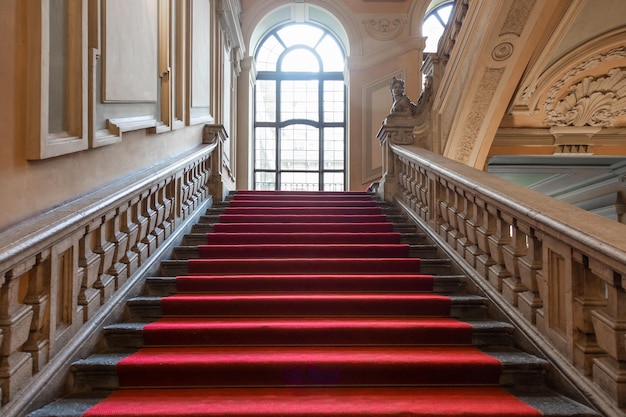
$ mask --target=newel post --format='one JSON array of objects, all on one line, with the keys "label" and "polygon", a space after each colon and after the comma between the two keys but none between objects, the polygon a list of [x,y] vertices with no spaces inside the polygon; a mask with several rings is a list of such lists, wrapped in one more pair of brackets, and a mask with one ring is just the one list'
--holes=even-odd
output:
[{"label": "newel post", "polygon": [[220,201],[223,197],[222,168],[224,164],[224,151],[223,147],[228,135],[223,125],[213,125],[205,124],[203,131],[203,144],[217,144],[216,148],[211,155],[211,174],[209,180],[209,190],[212,196],[217,197]]}]

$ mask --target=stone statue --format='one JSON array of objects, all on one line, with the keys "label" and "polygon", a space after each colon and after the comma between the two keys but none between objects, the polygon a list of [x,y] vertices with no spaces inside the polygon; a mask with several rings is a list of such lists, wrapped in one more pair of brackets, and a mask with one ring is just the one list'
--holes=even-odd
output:
[{"label": "stone statue", "polygon": [[415,116],[417,112],[417,105],[410,100],[409,97],[405,95],[405,84],[404,80],[399,79],[394,76],[391,83],[390,88],[391,94],[392,92],[393,101],[390,114],[397,116]]}]

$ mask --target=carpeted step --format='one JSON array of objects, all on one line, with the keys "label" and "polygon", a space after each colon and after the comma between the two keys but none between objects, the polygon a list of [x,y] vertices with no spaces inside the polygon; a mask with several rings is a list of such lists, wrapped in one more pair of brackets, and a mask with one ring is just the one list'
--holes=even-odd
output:
[{"label": "carpeted step", "polygon": [[254,245],[261,244],[359,244],[366,242],[369,244],[397,244],[401,243],[401,234],[397,232],[371,233],[339,233],[335,232],[323,233],[313,233],[308,233],[211,233],[206,235],[203,245],[220,245],[229,244],[233,245],[240,244]]},{"label": "carpeted step", "polygon": [[318,292],[322,293],[375,292],[391,293],[396,292],[423,292],[432,291],[434,283],[433,275],[413,274],[385,274],[338,274],[320,275],[314,274],[292,275],[281,275],[277,274],[261,275],[202,276],[180,276],[175,278],[176,292],[191,293],[228,293],[232,292],[263,293],[297,293]]},{"label": "carpeted step", "polygon": [[[512,347],[514,327],[509,324],[492,320],[461,321],[448,318],[334,318],[320,319],[300,318],[278,318],[271,320],[245,317],[241,318],[208,319],[202,318],[162,318],[150,323],[134,322],[113,324],[106,327],[103,334],[102,349],[108,352],[131,352],[148,344],[146,329],[165,341],[156,343],[154,339],[150,343],[165,345],[186,340],[188,345],[200,344],[209,345],[275,345],[277,338],[287,339],[286,344],[293,345],[301,344],[318,345],[355,345],[359,343],[373,345],[391,345],[398,344],[417,345],[437,342],[441,344],[454,342],[459,344],[468,332],[471,345],[485,348]],[[334,337],[315,337],[325,326],[329,328]],[[372,323],[373,332],[365,327],[367,323]],[[196,334],[197,340],[189,335],[189,334]],[[178,335],[183,330],[185,335]],[[471,327],[469,332],[465,326]],[[155,327],[157,323],[162,327]]]},{"label": "carpeted step", "polygon": [[371,223],[384,222],[388,220],[387,215],[383,214],[349,214],[327,215],[299,214],[289,214],[285,215],[275,214],[222,214],[218,216],[220,223]]},{"label": "carpeted step", "polygon": [[300,276],[296,281],[293,275],[277,275],[257,275],[197,276],[161,277],[150,277],[146,279],[145,291],[147,296],[169,296],[179,291],[188,292],[242,292],[246,290],[252,292],[304,292],[311,291],[318,292],[325,291],[338,292],[371,291],[390,291],[394,292],[411,291],[433,291],[439,294],[452,295],[466,293],[466,277],[462,275],[441,275],[435,276],[422,274],[412,275],[408,274],[396,275],[389,274],[371,275],[318,275],[312,274]]},{"label": "carpeted step", "polygon": [[330,232],[337,233],[364,233],[393,232],[394,228],[393,224],[385,221],[360,223],[359,222],[345,223],[320,223],[306,222],[298,223],[292,222],[288,223],[280,221],[272,223],[273,222],[255,223],[246,221],[237,223],[216,223],[212,224],[212,232],[229,233],[326,233]]},{"label": "carpeted step", "polygon": [[216,259],[223,258],[227,259],[260,258],[268,259],[273,258],[390,258],[409,257],[409,244],[255,244],[251,245],[245,244],[216,244],[212,245],[200,245],[197,249],[199,259]]},{"label": "carpeted step", "polygon": [[395,317],[446,316],[450,313],[451,301],[449,297],[430,293],[400,294],[339,293],[273,294],[188,294],[180,293],[161,299],[162,312],[164,316],[226,317],[247,316],[270,317],[298,316],[321,317],[336,316],[365,317],[381,317],[390,316]]},{"label": "carpeted step", "polygon": [[[294,273],[301,274],[314,273],[324,274],[336,272],[345,273],[352,273],[348,270],[343,271],[321,270],[312,262],[305,266],[300,267],[294,266],[288,270],[272,269],[273,266],[271,260],[260,261],[259,264],[264,267],[260,270],[247,266],[246,260],[239,261],[240,267],[236,268],[229,268],[240,270],[220,273],[219,271],[207,272],[202,272],[201,266],[210,268],[211,262],[207,263],[203,266],[201,261],[194,269],[190,268],[190,263],[195,261],[183,260],[175,260],[169,259],[161,262],[160,269],[160,275],[165,276],[175,276],[196,274],[197,273],[209,275],[232,274],[271,274]],[[441,275],[450,275],[457,272],[449,259],[442,258],[438,259],[423,259],[409,258],[409,260],[417,259],[419,266],[417,270],[407,263],[406,273],[414,273],[417,271],[424,274]],[[387,270],[383,267],[376,267],[381,264],[373,263],[374,270],[366,270],[367,263],[363,262],[361,265],[362,269],[353,272],[367,274],[373,272],[379,272],[388,273],[401,272],[398,270]],[[219,262],[214,262],[214,266],[219,266]],[[328,270],[332,265],[326,265]]]},{"label": "carpeted step", "polygon": [[[439,249],[437,245],[429,244],[416,245],[402,244],[408,246],[408,254],[404,255],[404,250],[386,248],[382,251],[374,251],[373,249],[377,243],[372,245],[361,245],[365,250],[361,253],[355,252],[350,256],[355,257],[371,256],[374,257],[383,257],[383,253],[393,254],[393,257],[402,256],[406,256],[414,258],[436,258],[439,253]],[[191,246],[177,246],[172,252],[171,258],[181,260],[188,259],[211,258],[219,257],[226,258],[237,258],[242,256],[233,256],[219,255],[219,251],[212,252],[212,246],[202,243]],[[318,248],[324,244],[314,243],[319,247],[307,252],[303,248],[297,249],[301,252],[299,257],[310,257],[317,252],[317,257],[323,257],[324,253],[328,256],[340,256],[341,251],[332,251],[329,249]],[[280,245],[292,247],[299,243],[287,244],[269,244],[257,243],[259,248],[244,252],[243,257],[248,257],[252,254],[261,250],[261,246],[265,244],[266,250],[272,250],[268,245]],[[269,258],[284,257],[284,255],[279,255],[280,252],[274,252],[270,255],[255,255],[252,257],[264,257]],[[343,247],[343,253],[347,255],[348,247]],[[329,243],[328,247],[338,245]],[[236,250],[233,246],[230,250]],[[201,255],[201,247],[204,254]],[[375,252],[368,255],[367,252]]]},{"label": "carpeted step", "polygon": [[146,324],[143,328],[143,346],[241,346],[245,345],[320,346],[351,346],[435,345],[470,345],[473,327],[469,324],[458,320],[440,317],[424,318],[390,318],[386,317],[366,318],[313,318],[309,317],[297,318],[285,317],[270,319],[256,317],[250,318],[232,318],[210,319],[195,317],[166,317],[155,322]]},{"label": "carpeted step", "polygon": [[[295,347],[230,347],[221,347],[149,348],[142,348],[131,354],[121,353],[93,354],[72,364],[73,392],[101,391],[139,385],[169,387],[182,385],[189,387],[211,384],[222,387],[234,384],[245,386],[337,386],[374,386],[431,385],[456,384],[449,379],[466,373],[460,380],[483,386],[498,384],[517,390],[542,390],[548,363],[532,355],[514,350],[491,350],[487,353],[475,348],[462,346],[370,347],[333,346]],[[340,368],[342,377],[329,384],[325,377],[335,374],[335,367]],[[441,374],[433,370],[434,365],[443,365]],[[176,365],[182,363],[189,368],[181,371]],[[126,367],[121,378],[119,371],[121,363]],[[372,371],[370,378],[360,374]],[[192,381],[184,381],[188,375]]]},{"label": "carpeted step", "polygon": [[293,207],[285,207],[281,205],[277,207],[229,207],[225,208],[223,214],[230,215],[269,215],[276,216],[303,215],[326,216],[361,215],[377,215],[382,214],[380,207],[376,206],[368,207]]},{"label": "carpeted step", "polygon": [[[484,297],[472,295],[453,295],[448,297],[450,300],[450,310],[446,317],[469,320],[478,320],[487,318],[489,314],[488,305]],[[162,318],[164,314],[162,310],[162,297],[158,297],[141,296],[129,299],[126,305],[128,319],[136,321],[145,322],[153,321]]]},{"label": "carpeted step", "polygon": [[541,415],[547,417],[598,417],[597,413],[562,396],[546,390],[540,392],[518,393],[516,398],[500,387],[413,387],[371,388],[363,387],[338,390],[325,388],[252,388],[143,389],[119,390],[95,408],[91,408],[104,398],[96,393],[89,396],[75,395],[58,401],[29,415],[29,417],[80,417],[89,410],[85,417],[120,417],[153,415],[176,417],[214,417],[227,415],[233,417],[274,417],[281,415],[300,417],[317,417],[321,416],[354,417],[360,416],[379,417],[412,416],[418,417],[435,416],[496,417],[523,417]]},{"label": "carpeted step", "polygon": [[350,274],[361,273],[365,274],[382,273],[405,273],[412,274],[420,272],[420,258],[291,258],[289,259],[238,259],[236,263],[227,259],[191,259],[187,261],[189,274],[208,275],[241,274],[333,274],[337,273]]},{"label": "carpeted step", "polygon": [[320,199],[282,199],[278,201],[267,198],[266,199],[243,198],[234,199],[222,205],[213,206],[218,208],[223,207],[275,207],[278,205],[281,207],[376,207],[383,209],[374,199],[356,200]]}]

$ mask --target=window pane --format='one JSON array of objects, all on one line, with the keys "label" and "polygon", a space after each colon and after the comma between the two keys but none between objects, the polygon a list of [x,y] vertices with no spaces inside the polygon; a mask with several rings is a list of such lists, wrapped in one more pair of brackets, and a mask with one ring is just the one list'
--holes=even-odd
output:
[{"label": "window pane", "polygon": [[286,72],[319,72],[320,68],[318,59],[311,51],[304,49],[295,49],[285,54],[280,70]]},{"label": "window pane", "polygon": [[258,71],[276,71],[276,63],[280,54],[284,51],[284,47],[278,41],[275,36],[270,36],[263,44],[260,48],[257,54],[256,59],[256,67]]},{"label": "window pane", "polygon": [[322,59],[323,65],[323,71],[331,72],[332,71],[344,71],[344,57],[341,49],[337,42],[331,37],[327,35],[323,39],[316,50]]},{"label": "window pane", "polygon": [[345,151],[344,144],[345,143],[344,136],[344,128],[324,128],[324,170],[343,170],[344,168]]},{"label": "window pane", "polygon": [[297,24],[284,27],[277,31],[277,34],[287,47],[295,45],[303,44],[313,48],[319,41],[324,32],[319,28],[314,26],[303,24]]},{"label": "window pane", "polygon": [[315,170],[319,170],[319,137],[318,130],[311,126],[301,124],[288,126],[281,129],[280,158],[280,166],[282,170],[298,171]]},{"label": "window pane", "polygon": [[290,191],[315,191],[319,190],[319,177],[318,173],[296,172],[283,172],[281,175],[281,190]]},{"label": "window pane", "polygon": [[324,116],[324,122],[328,123],[332,122],[336,122],[340,123],[344,121],[344,85],[343,81],[324,81]]},{"label": "window pane", "polygon": [[285,121],[295,119],[303,119],[315,121],[319,121],[319,102],[318,91],[319,81],[313,81],[285,80],[281,82],[281,121]]},{"label": "window pane", "polygon": [[276,145],[275,128],[263,128],[257,127],[255,130],[255,168],[263,170],[266,169],[276,169]]},{"label": "window pane", "polygon": [[344,191],[344,173],[324,173],[323,178],[324,183],[323,188],[324,191]]},{"label": "window pane", "polygon": [[276,176],[275,172],[257,172],[255,176],[255,190],[276,190]]},{"label": "window pane", "polygon": [[256,85],[256,122],[276,122],[276,82],[272,80],[257,80]]},{"label": "window pane", "polygon": [[448,20],[449,22],[450,15],[452,11],[453,6],[452,4],[448,4],[448,5],[441,6],[441,7],[437,9],[437,13],[442,21],[447,25]]},{"label": "window pane", "polygon": [[443,33],[444,28],[436,17],[431,15],[424,22],[422,30],[423,32],[423,36],[426,36],[427,38],[425,47],[424,52],[436,52],[439,39]]}]

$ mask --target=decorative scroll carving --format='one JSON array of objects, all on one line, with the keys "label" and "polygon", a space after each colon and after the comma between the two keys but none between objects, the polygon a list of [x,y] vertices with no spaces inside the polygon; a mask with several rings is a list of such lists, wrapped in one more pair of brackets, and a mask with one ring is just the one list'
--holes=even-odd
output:
[{"label": "decorative scroll carving", "polygon": [[611,126],[616,118],[626,113],[626,68],[618,67],[610,70],[606,75],[598,77],[586,77],[568,89],[568,93],[562,100],[556,101],[556,96],[559,90],[554,87],[550,92],[545,105],[547,117],[543,125],[554,126]]},{"label": "decorative scroll carving", "polygon": [[373,38],[377,40],[386,41],[394,39],[398,37],[402,31],[406,23],[406,19],[396,18],[388,18],[384,17],[382,18],[373,18],[364,20],[363,23],[368,34]]}]

